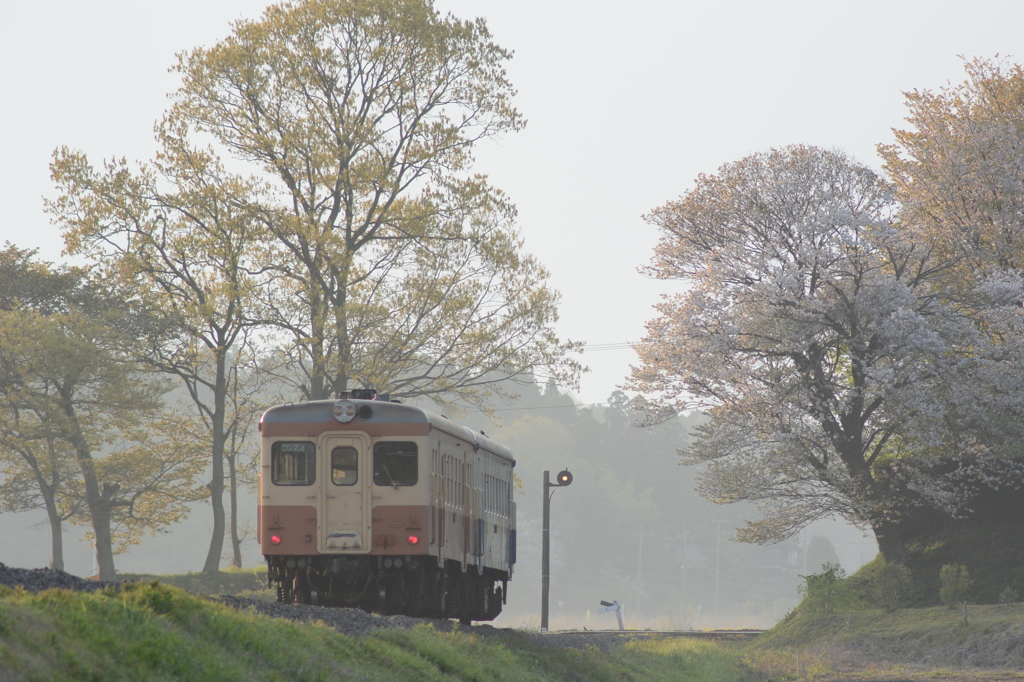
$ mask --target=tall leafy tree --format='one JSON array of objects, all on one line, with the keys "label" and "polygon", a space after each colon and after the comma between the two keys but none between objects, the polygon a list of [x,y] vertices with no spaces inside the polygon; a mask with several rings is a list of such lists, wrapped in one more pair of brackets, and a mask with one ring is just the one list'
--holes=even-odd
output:
[{"label": "tall leafy tree", "polygon": [[[807,147],[788,147],[725,165],[715,175],[699,177],[692,191],[648,216],[663,232],[650,271],[655,277],[686,280],[690,290],[662,301],[639,350],[641,363],[633,372],[629,385],[647,396],[652,418],[694,407],[705,408],[711,419],[683,455],[688,463],[706,463],[701,492],[717,501],[755,500],[765,515],[739,532],[743,540],[770,541],[787,537],[817,518],[837,515],[873,530],[885,559],[905,564],[907,557],[901,523],[919,504],[955,509],[969,498],[960,478],[966,465],[999,470],[999,451],[984,444],[985,428],[998,426],[997,414],[1019,395],[1020,374],[963,309],[937,295],[935,284],[947,263],[896,228],[892,192],[873,172],[838,153]],[[1009,310],[1012,300],[997,294],[986,301],[989,310]]]},{"label": "tall leafy tree", "polygon": [[[75,522],[90,522],[101,580],[114,579],[114,553],[139,540],[139,532],[157,530],[186,514],[186,503],[200,497],[193,483],[196,472],[194,452],[185,447],[179,430],[161,428],[160,398],[165,388],[137,365],[132,346],[141,331],[122,292],[112,291],[83,269],[59,268],[32,260],[32,253],[9,247],[0,257],[0,278],[10,285],[0,307],[0,406],[5,418],[33,415],[31,420],[7,422],[4,436],[44,442],[71,455],[77,470],[75,486],[65,486],[62,492],[70,500]],[[29,424],[25,430],[12,434],[19,424]],[[39,488],[45,498],[53,493]]]},{"label": "tall leafy tree", "polygon": [[[13,357],[0,362],[0,382],[6,388],[0,400],[0,462],[4,479],[0,487],[0,502],[7,511],[28,511],[41,508],[46,511],[51,537],[51,567],[63,571],[63,523],[79,514],[71,489],[75,486],[78,471],[73,450],[47,420],[41,405],[22,403],[15,398],[20,393],[14,389],[23,381]],[[81,272],[67,269],[55,271],[33,261],[34,252],[18,249],[8,244],[0,254],[0,312],[11,313],[20,310],[33,310],[45,315],[67,312],[66,295],[78,289]],[[25,329],[14,326],[3,330],[4,346],[13,349],[21,345],[34,345],[36,340],[26,335]]]},{"label": "tall leafy tree", "polygon": [[[140,357],[152,368],[179,379],[188,391],[198,428],[208,435],[213,531],[203,571],[219,571],[228,520],[224,506],[225,481],[234,471],[225,471],[226,445],[239,438],[237,429],[248,425],[233,404],[260,389],[252,384],[254,353],[249,341],[259,320],[254,311],[256,287],[265,282],[255,261],[261,243],[249,197],[258,190],[254,183],[228,173],[211,150],[191,147],[176,128],[168,123],[158,128],[159,153],[153,163],[133,171],[124,160],[108,162],[100,171],[94,168],[84,154],[64,148],[56,151],[51,169],[61,195],[48,208],[63,227],[69,253],[88,255],[101,263],[110,277],[141,288],[153,320]],[[227,488],[233,500],[236,492],[233,477]]]},{"label": "tall leafy tree", "polygon": [[909,129],[895,131],[895,143],[878,147],[903,209],[903,223],[921,239],[933,245],[957,264],[947,282],[965,293],[978,281],[997,273],[1019,276],[1024,272],[1024,115],[1024,72],[1020,65],[978,58],[965,64],[967,78],[963,83],[935,90],[917,90],[906,93]]},{"label": "tall leafy tree", "polygon": [[16,406],[0,406],[0,470],[4,478],[0,488],[0,508],[7,511],[22,512],[42,509],[46,512],[51,534],[51,567],[57,570],[64,570],[63,543],[63,523],[76,517],[82,512],[74,503],[73,490],[77,472],[74,455],[69,446],[49,431],[43,416],[32,409],[20,409]]},{"label": "tall leafy tree", "polygon": [[503,194],[471,171],[472,149],[478,142],[520,129],[525,122],[512,104],[513,91],[502,66],[511,54],[491,42],[484,20],[464,21],[439,14],[428,0],[303,0],[269,7],[259,21],[238,21],[231,35],[216,45],[181,55],[177,70],[183,79],[167,121],[185,134],[208,135],[269,186],[253,204],[265,231],[265,262],[277,275],[266,289],[266,310],[277,330],[281,348],[307,397],[317,399],[363,384],[404,397],[424,396],[482,402],[490,392],[503,392],[502,382],[538,365],[572,381],[580,367],[564,356],[574,346],[560,342],[552,331],[558,296],[545,285],[546,271],[525,253],[513,226],[514,208]]}]

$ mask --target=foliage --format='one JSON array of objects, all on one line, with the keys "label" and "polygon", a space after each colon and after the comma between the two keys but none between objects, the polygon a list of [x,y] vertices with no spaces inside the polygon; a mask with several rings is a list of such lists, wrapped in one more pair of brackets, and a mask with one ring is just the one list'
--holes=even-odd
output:
[{"label": "foliage", "polygon": [[1009,604],[1017,602],[1019,598],[1019,593],[1010,586],[1006,586],[999,594],[997,603],[1002,604]]},{"label": "foliage", "polygon": [[515,209],[501,192],[470,171],[474,145],[523,127],[503,65],[511,54],[493,43],[483,20],[463,21],[437,13],[429,0],[307,0],[270,6],[259,21],[237,21],[231,35],[214,46],[180,55],[176,70],[183,80],[162,126],[184,139],[206,136],[249,168],[259,192],[234,198],[259,219],[267,279],[263,311],[305,396],[322,399],[360,384],[402,397],[425,396],[481,403],[488,392],[506,393],[501,383],[537,366],[573,382],[580,368],[564,354],[577,346],[560,342],[553,333],[558,296],[543,283],[548,273],[525,253],[513,226]]},{"label": "foliage", "polygon": [[957,564],[947,564],[942,566],[939,574],[941,586],[939,592],[940,598],[947,608],[953,608],[963,601],[971,588],[971,582],[968,570],[965,566]]},{"label": "foliage", "polygon": [[[102,579],[114,578],[113,554],[138,540],[140,531],[155,532],[186,514],[185,503],[204,496],[193,480],[198,471],[186,446],[171,452],[161,438],[166,435],[175,447],[185,445],[176,434],[160,434],[163,417],[158,402],[165,387],[143,372],[133,360],[132,348],[139,328],[132,314],[131,298],[81,269],[55,268],[9,246],[0,260],[7,281],[37,282],[51,279],[50,287],[41,287],[34,298],[10,299],[0,311],[0,414],[4,423],[3,436],[12,447],[2,454],[20,453],[22,463],[31,467],[27,443],[45,444],[51,460],[48,477],[36,475],[36,488],[50,510],[56,505],[58,519],[51,514],[51,531],[57,535],[61,518],[91,525]],[[52,477],[56,466],[64,472],[59,481]],[[70,462],[74,461],[75,481],[70,476]],[[12,482],[23,482],[16,469]],[[39,296],[48,290],[53,295],[47,300]],[[60,491],[47,487],[60,483]],[[30,486],[22,492],[34,495]]]},{"label": "foliage", "polygon": [[1024,240],[1021,229],[1024,204],[1024,167],[1021,163],[1021,151],[1024,140],[1024,119],[1020,112],[1024,97],[1024,71],[1021,66],[1000,60],[975,59],[964,63],[967,79],[962,83],[937,90],[916,90],[905,93],[910,130],[895,130],[895,143],[879,146],[885,169],[894,184],[907,226],[957,265],[950,272],[948,284],[961,288],[993,274],[1019,276],[1024,269]]},{"label": "foliage", "polygon": [[[756,500],[764,516],[739,533],[742,540],[768,542],[788,537],[811,521],[835,514],[873,530],[887,561],[907,563],[901,523],[923,506],[952,511],[965,507],[975,490],[962,482],[967,471],[992,485],[1016,479],[1018,471],[1003,458],[1005,444],[1020,441],[1020,433],[998,415],[1018,408],[1020,374],[1000,335],[987,336],[957,304],[936,295],[936,274],[943,266],[926,247],[907,237],[893,217],[896,207],[889,187],[870,170],[834,151],[791,146],[724,165],[715,176],[702,176],[684,197],[653,212],[647,219],[663,230],[650,271],[656,277],[685,279],[691,286],[685,293],[666,298],[639,349],[642,364],[634,370],[628,386],[642,393],[651,421],[695,407],[706,409],[712,420],[695,430],[696,440],[683,452],[686,463],[707,463],[700,491],[719,503]],[[1019,308],[1012,298],[977,291],[994,318],[1017,319]]]},{"label": "foliage", "polygon": [[914,574],[906,566],[888,561],[880,554],[877,559],[862,566],[849,580],[850,586],[864,603],[874,607],[894,610],[902,606],[910,605],[920,591],[921,586],[913,582]]},{"label": "foliage", "polygon": [[[264,282],[255,260],[260,247],[256,219],[245,198],[254,192],[253,182],[228,174],[219,160],[208,150],[194,149],[169,125],[158,130],[159,153],[154,163],[133,172],[125,160],[109,162],[98,172],[83,154],[63,148],[56,151],[50,168],[61,195],[47,207],[62,226],[69,253],[88,256],[102,265],[105,275],[132,287],[147,302],[148,332],[139,351],[141,362],[182,382],[191,400],[193,416],[189,431],[206,433],[208,460],[211,466],[210,499],[214,517],[213,530],[204,570],[218,570],[225,533],[225,512],[222,498],[226,480],[233,502],[239,480],[234,477],[237,449],[252,421],[254,395],[261,389],[251,341],[259,318],[255,307],[255,289]],[[232,514],[232,539],[238,535]]]},{"label": "foliage", "polygon": [[845,571],[837,564],[827,563],[822,565],[822,573],[804,576],[805,584],[800,587],[800,594],[803,600],[799,608],[814,612],[831,613],[837,611],[857,607],[859,600],[856,593],[848,583]]}]

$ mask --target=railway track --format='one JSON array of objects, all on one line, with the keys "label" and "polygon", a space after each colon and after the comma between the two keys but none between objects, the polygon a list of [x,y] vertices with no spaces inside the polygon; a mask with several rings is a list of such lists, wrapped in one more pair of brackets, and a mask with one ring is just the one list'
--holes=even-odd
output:
[{"label": "railway track", "polygon": [[570,631],[558,631],[547,633],[551,635],[566,634],[596,634],[622,636],[636,636],[681,637],[687,638],[718,639],[728,638],[733,639],[751,639],[761,634],[764,630],[674,630],[664,631],[642,630],[590,630],[578,631],[572,630]]}]

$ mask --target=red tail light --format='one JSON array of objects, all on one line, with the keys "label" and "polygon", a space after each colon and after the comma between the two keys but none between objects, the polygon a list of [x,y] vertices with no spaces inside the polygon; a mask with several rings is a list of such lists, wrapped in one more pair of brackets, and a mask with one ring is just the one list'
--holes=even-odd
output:
[{"label": "red tail light", "polygon": [[419,540],[418,536],[414,535],[410,535],[407,539],[409,543],[409,544],[413,545],[417,544]]},{"label": "red tail light", "polygon": [[281,537],[277,535],[272,535],[270,539],[271,543],[275,545],[277,545],[281,543]]}]

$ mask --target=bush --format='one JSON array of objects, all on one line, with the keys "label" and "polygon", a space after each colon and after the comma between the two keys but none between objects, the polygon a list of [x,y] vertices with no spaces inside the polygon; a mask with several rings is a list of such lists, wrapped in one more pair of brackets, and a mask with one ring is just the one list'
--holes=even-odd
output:
[{"label": "bush", "polygon": [[939,592],[942,602],[950,609],[964,600],[971,586],[971,582],[967,568],[958,564],[946,564],[941,567],[939,576],[941,586]]},{"label": "bush", "polygon": [[802,576],[806,583],[798,589],[803,599],[801,607],[810,611],[829,613],[842,609],[851,608],[857,606],[859,601],[853,589],[847,582],[845,570],[838,564],[828,563],[822,565],[822,573],[806,576]]},{"label": "bush", "polygon": [[911,575],[908,568],[897,563],[882,562],[875,574],[873,589],[874,595],[878,603],[887,610],[894,610],[898,608],[905,593],[911,585]]}]

